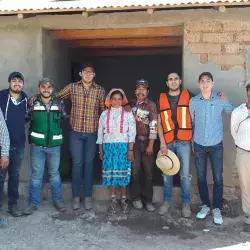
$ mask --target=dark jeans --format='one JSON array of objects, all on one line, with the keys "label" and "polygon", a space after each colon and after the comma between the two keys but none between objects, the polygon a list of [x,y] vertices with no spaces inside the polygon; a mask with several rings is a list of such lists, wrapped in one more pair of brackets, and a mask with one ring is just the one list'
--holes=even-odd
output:
[{"label": "dark jeans", "polygon": [[198,144],[194,143],[195,158],[195,162],[197,170],[198,180],[198,186],[201,200],[204,205],[210,206],[209,194],[208,189],[206,177],[207,173],[207,157],[209,157],[211,164],[214,184],[213,191],[213,208],[221,208],[222,203],[223,187],[223,144],[222,142],[218,144],[211,146],[202,146]]},{"label": "dark jeans", "polygon": [[9,208],[14,205],[16,205],[19,198],[19,194],[18,190],[19,184],[19,176],[20,170],[24,156],[24,147],[20,147],[22,148],[11,148],[10,151],[9,162],[9,166],[3,170],[0,166],[0,207],[2,206],[3,202],[3,195],[4,183],[7,172],[8,172],[8,204]]},{"label": "dark jeans", "polygon": [[40,198],[40,193],[43,180],[44,170],[46,162],[48,167],[49,178],[52,194],[53,201],[54,203],[62,201],[62,192],[60,175],[59,171],[60,159],[60,152],[61,148],[60,146],[48,148],[46,148],[34,145],[31,145],[30,153],[31,173],[31,179],[29,191],[29,205],[33,206],[37,206]]},{"label": "dark jeans", "polygon": [[[140,139],[136,138],[135,144],[134,147],[134,155],[135,159],[132,164],[132,175],[130,187],[130,191],[132,200],[137,201],[135,200],[140,200],[142,195],[142,197],[145,203],[150,202],[152,202],[153,191],[152,182],[152,174],[154,159],[154,155],[150,156],[146,154],[145,150],[148,145],[148,140],[141,141]],[[144,178],[142,182],[141,180],[141,174],[144,169]],[[144,187],[142,191],[142,189],[141,184],[143,184]]]},{"label": "dark jeans", "polygon": [[71,131],[70,138],[70,149],[72,157],[73,164],[72,173],[72,189],[73,197],[80,197],[81,193],[83,170],[84,172],[84,197],[92,197],[93,169],[93,164],[95,156],[96,150],[97,133],[83,133],[79,132]]}]

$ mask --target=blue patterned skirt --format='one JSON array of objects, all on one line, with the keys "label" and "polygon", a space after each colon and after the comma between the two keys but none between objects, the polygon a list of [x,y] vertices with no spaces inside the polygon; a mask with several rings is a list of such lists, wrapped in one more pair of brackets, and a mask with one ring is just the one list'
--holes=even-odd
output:
[{"label": "blue patterned skirt", "polygon": [[128,143],[104,143],[103,145],[103,149],[104,155],[102,167],[102,184],[106,186],[126,186],[129,184],[131,175],[131,162],[129,162],[127,158],[128,148]]}]

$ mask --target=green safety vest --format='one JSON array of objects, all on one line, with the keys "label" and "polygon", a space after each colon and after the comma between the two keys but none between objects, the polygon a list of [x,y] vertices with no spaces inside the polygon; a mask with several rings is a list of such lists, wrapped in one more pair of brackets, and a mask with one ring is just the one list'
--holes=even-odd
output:
[{"label": "green safety vest", "polygon": [[53,147],[61,145],[63,141],[62,129],[60,123],[62,115],[57,101],[54,98],[51,103],[50,110],[47,111],[46,107],[42,101],[38,99],[35,101],[31,115],[31,124],[29,134],[30,138],[30,142],[38,146],[49,147]]}]

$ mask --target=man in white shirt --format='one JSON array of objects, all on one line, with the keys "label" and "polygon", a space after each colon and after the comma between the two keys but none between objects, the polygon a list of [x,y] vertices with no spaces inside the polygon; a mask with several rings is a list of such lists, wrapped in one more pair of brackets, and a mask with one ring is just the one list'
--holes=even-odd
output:
[{"label": "man in white shirt", "polygon": [[240,183],[241,190],[242,204],[243,210],[245,214],[245,223],[250,225],[250,183],[249,179],[250,175],[250,164],[249,166],[250,158],[250,138],[249,133],[250,135],[250,83],[246,87],[248,102],[242,104],[238,107],[232,112],[231,121],[231,133],[234,140],[237,148],[236,161],[236,166],[237,166]]}]

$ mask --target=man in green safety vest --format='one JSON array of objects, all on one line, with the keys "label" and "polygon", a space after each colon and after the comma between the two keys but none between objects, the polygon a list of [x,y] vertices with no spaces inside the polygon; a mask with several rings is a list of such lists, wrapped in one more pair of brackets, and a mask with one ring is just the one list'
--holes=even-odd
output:
[{"label": "man in green safety vest", "polygon": [[32,169],[29,193],[29,201],[28,206],[24,211],[25,216],[33,213],[37,208],[39,200],[45,165],[45,161],[47,163],[50,183],[54,205],[57,210],[61,212],[65,211],[66,209],[62,199],[62,194],[61,181],[59,172],[60,156],[60,148],[63,142],[63,138],[61,124],[61,120],[67,118],[63,101],[59,101],[57,98],[53,97],[54,87],[53,80],[46,78],[42,78],[39,82],[38,89],[39,93],[33,101],[33,105],[29,107],[30,126],[29,139],[31,144],[30,155],[31,171]]}]

